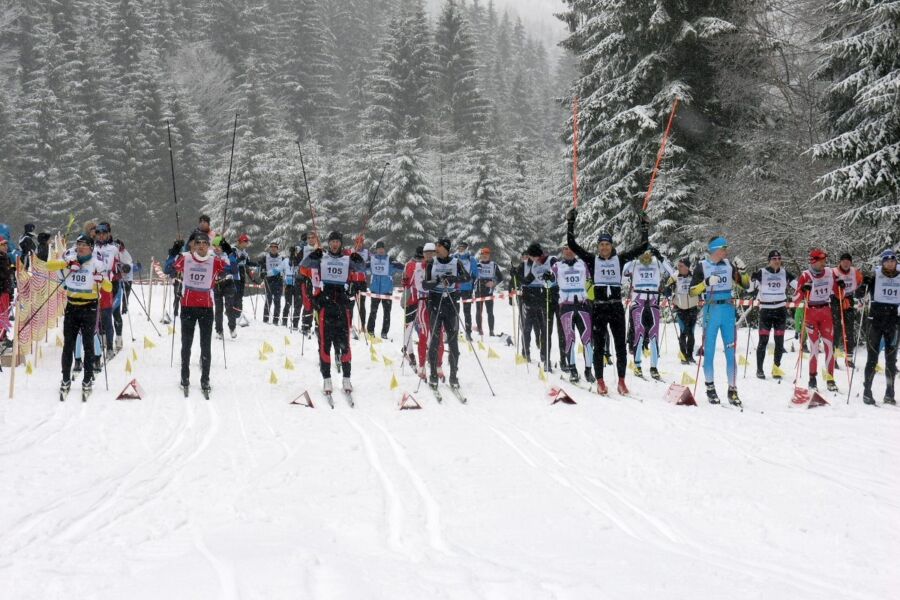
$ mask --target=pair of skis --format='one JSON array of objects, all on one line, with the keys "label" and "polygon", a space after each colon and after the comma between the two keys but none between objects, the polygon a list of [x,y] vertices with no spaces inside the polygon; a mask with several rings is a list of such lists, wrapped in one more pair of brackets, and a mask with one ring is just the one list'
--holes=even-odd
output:
[{"label": "pair of skis", "polygon": [[[67,385],[64,384],[60,386],[59,397],[60,402],[64,402],[67,398],[70,392],[71,388],[71,382]],[[86,402],[90,396],[92,392],[92,387],[84,388],[86,387],[82,386],[82,402]]]},{"label": "pair of skis", "polygon": [[[206,400],[210,400],[210,394],[211,388],[205,388],[201,387],[201,393]],[[184,397],[187,398],[189,397],[189,393],[190,387],[187,385],[180,385],[181,388],[184,394]]]},{"label": "pair of skis", "polygon": [[[353,396],[353,391],[344,389],[342,392],[350,408],[355,408],[355,402]],[[323,391],[326,400],[331,408],[334,409],[335,405],[333,396],[333,392],[329,391]]]},{"label": "pair of skis", "polygon": [[[453,394],[461,404],[467,404],[467,399],[459,387],[450,385],[449,388]],[[443,403],[443,396],[440,391],[438,384],[430,384],[428,385],[438,403]]]}]

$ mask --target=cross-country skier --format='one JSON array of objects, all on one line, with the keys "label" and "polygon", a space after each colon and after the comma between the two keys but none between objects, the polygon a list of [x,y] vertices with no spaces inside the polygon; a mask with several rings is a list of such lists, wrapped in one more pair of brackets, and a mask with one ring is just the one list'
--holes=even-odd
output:
[{"label": "cross-country skier", "polygon": [[503,275],[499,266],[491,258],[491,251],[489,247],[485,247],[480,250],[476,271],[471,275],[476,278],[474,284],[475,315],[476,327],[479,335],[483,335],[482,313],[483,309],[487,314],[488,327],[490,336],[494,336],[494,302],[493,298],[496,285],[502,281]]},{"label": "cross-country skier", "polygon": [[[111,292],[112,285],[107,276],[107,269],[93,255],[94,239],[83,234],[76,239],[75,246],[66,251],[61,260],[50,260],[47,267],[51,271],[68,271],[63,274],[67,298],[63,327],[62,378],[60,389],[60,399],[63,400],[71,388],[71,371],[76,340],[79,335],[86,341],[94,338],[98,325],[99,291]],[[86,344],[84,350],[84,373],[82,383],[83,400],[86,400],[92,389],[95,362],[93,344]]]},{"label": "cross-country skier", "polygon": [[552,372],[550,357],[552,330],[553,324],[552,311],[548,311],[549,306],[558,304],[558,285],[553,275],[552,269],[557,259],[548,255],[538,242],[533,242],[526,250],[527,258],[523,264],[522,293],[523,355],[526,360],[530,360],[531,338],[533,332],[545,373]]},{"label": "cross-country skier", "polygon": [[770,334],[774,334],[774,366],[772,376],[776,379],[781,379],[781,361],[784,354],[784,338],[788,315],[786,307],[787,295],[796,289],[796,277],[782,267],[782,254],[777,250],[771,250],[768,255],[768,265],[752,274],[749,290],[759,300],[759,339],[756,351],[757,369],[756,376],[760,379],[765,379],[764,362]]},{"label": "cross-country skier", "polygon": [[[856,343],[855,323],[858,318],[855,306],[855,298],[861,290],[863,275],[853,264],[851,255],[845,252],[840,257],[839,263],[833,270],[835,278],[844,282],[844,288],[832,298],[831,304],[833,327],[835,334],[835,346],[844,350],[848,367],[853,368],[852,357]],[[847,348],[844,348],[844,339],[846,339]],[[843,308],[843,320],[841,313]]]},{"label": "cross-country skier", "polygon": [[594,364],[597,381],[598,393],[607,394],[607,388],[603,378],[603,351],[607,343],[607,330],[611,331],[616,353],[616,367],[618,378],[617,390],[622,394],[628,394],[625,378],[627,363],[625,310],[622,301],[622,273],[624,265],[644,252],[648,244],[649,224],[645,217],[641,218],[641,242],[638,247],[622,253],[616,251],[611,233],[601,233],[598,238],[596,255],[587,251],[579,245],[575,237],[574,228],[577,212],[573,207],[566,213],[567,227],[567,243],[574,253],[586,263],[593,286],[593,307],[592,322],[593,328]]},{"label": "cross-country skier", "polygon": [[251,242],[250,237],[246,234],[241,234],[238,239],[237,246],[235,253],[238,265],[238,272],[234,282],[235,290],[235,300],[236,316],[238,320],[238,324],[243,327],[249,326],[249,321],[243,313],[243,300],[246,284],[250,279],[250,268],[256,265],[250,259],[248,248]]},{"label": "cross-country skier", "polygon": [[323,377],[323,389],[329,395],[333,389],[331,375],[331,353],[333,347],[340,358],[343,381],[343,390],[348,393],[352,393],[350,332],[352,319],[349,285],[351,273],[365,273],[365,264],[361,256],[355,251],[348,255],[343,250],[343,238],[341,232],[333,231],[327,237],[327,253],[318,248],[314,250],[302,260],[301,267],[310,270],[312,280],[317,283],[312,300],[317,320],[319,332],[320,369]]},{"label": "cross-country skier", "polygon": [[[130,253],[126,248],[124,241],[116,238],[115,242],[119,250],[119,260],[123,290],[121,304],[121,314],[128,314],[128,304],[132,290],[134,274],[134,262]],[[121,335],[120,325],[117,325],[118,335]]]},{"label": "cross-country skier", "polygon": [[[458,371],[459,348],[458,343],[458,327],[459,321],[457,284],[470,278],[468,271],[462,266],[458,260],[450,256],[451,244],[449,238],[440,238],[436,244],[436,255],[433,261],[427,263],[423,286],[429,293],[428,300],[428,308],[430,319],[429,325],[433,333],[442,330],[447,337],[450,372],[448,383],[453,388],[459,388]],[[440,336],[432,334],[429,345],[428,356],[430,369],[429,386],[437,387],[439,377],[438,370],[438,346],[441,342]]]},{"label": "cross-country skier", "polygon": [[281,302],[283,291],[283,266],[279,243],[273,240],[269,245],[267,252],[261,256],[259,262],[262,267],[266,292],[263,313],[263,322],[268,323],[271,314],[273,324],[278,325],[280,317]]},{"label": "cross-country skier", "polygon": [[314,289],[318,282],[313,281],[312,276],[312,271],[308,268],[304,267],[302,263],[305,258],[320,247],[318,235],[315,230],[304,234],[300,237],[304,244],[299,271],[299,282],[303,305],[301,329],[301,334],[305,336],[309,336],[312,330],[313,318],[313,312],[312,298]]},{"label": "cross-country skier", "polygon": [[894,384],[897,370],[898,331],[900,331],[900,275],[897,268],[897,253],[890,249],[881,253],[881,266],[875,269],[875,273],[865,279],[865,287],[871,299],[869,318],[869,332],[867,340],[867,360],[864,373],[864,392],[863,399],[866,404],[875,404],[872,388],[880,347],[884,343],[886,388],[884,403],[896,405]]},{"label": "cross-country skier", "polygon": [[565,343],[564,350],[568,359],[567,363],[570,381],[575,382],[579,381],[576,347],[576,328],[580,333],[580,338],[584,349],[585,365],[584,375],[587,382],[591,383],[595,381],[592,371],[593,365],[593,355],[591,309],[587,300],[588,274],[587,266],[568,246],[564,246],[561,260],[556,261],[551,267],[553,276],[559,287],[559,306],[560,324],[564,335]]},{"label": "cross-country skier", "polygon": [[9,241],[4,235],[0,234],[0,349],[8,342],[11,325],[9,318],[9,307],[15,291],[14,274],[14,270],[10,262],[9,253]]},{"label": "cross-country skier", "polygon": [[[116,352],[114,319],[113,315],[114,309],[114,293],[117,287],[118,255],[119,257],[118,247],[112,241],[111,226],[109,222],[100,222],[95,229],[97,235],[93,253],[98,265],[102,268],[107,279],[113,282],[113,289],[108,292],[101,289],[100,294],[100,331],[105,347],[107,361],[113,357]],[[97,356],[96,360],[95,371],[99,372],[101,357]],[[123,347],[119,343],[119,348]]]},{"label": "cross-country skier", "polygon": [[418,341],[413,335],[416,331],[416,322],[419,300],[416,278],[416,272],[419,266],[424,260],[424,249],[421,245],[414,250],[414,256],[405,263],[402,279],[403,293],[401,299],[401,305],[404,310],[404,338],[403,348],[406,359],[413,369],[417,370],[416,355],[416,348]]},{"label": "cross-country skier", "polygon": [[283,268],[285,288],[284,289],[284,305],[282,315],[282,321],[285,326],[289,326],[293,329],[298,329],[302,311],[301,294],[299,283],[299,266],[302,259],[302,247],[299,245],[290,247],[289,256],[283,259]]},{"label": "cross-country skier", "polygon": [[631,299],[630,316],[635,329],[632,349],[635,363],[635,376],[643,377],[641,366],[644,346],[648,347],[651,354],[650,374],[653,379],[661,380],[658,369],[659,351],[659,339],[661,318],[660,299],[662,282],[674,275],[675,271],[669,262],[663,258],[655,248],[649,248],[623,270],[623,277],[631,280]]},{"label": "cross-country skier", "polygon": [[696,296],[705,295],[705,302],[702,312],[702,318],[704,337],[702,346],[707,399],[717,405],[720,401],[716,392],[714,378],[714,359],[717,340],[720,335],[724,344],[728,382],[728,401],[734,405],[741,406],[736,384],[737,373],[736,352],[736,311],[734,303],[735,294],[733,290],[735,286],[746,289],[749,285],[749,277],[743,273],[744,267],[743,262],[736,258],[733,264],[727,257],[728,249],[727,239],[720,236],[711,239],[708,244],[708,257],[702,260],[695,269],[691,287],[691,294]]},{"label": "cross-country skier", "polygon": [[424,245],[422,259],[417,262],[413,270],[412,279],[415,290],[415,298],[417,307],[416,326],[418,333],[418,348],[419,366],[418,373],[421,379],[427,379],[426,362],[433,334],[437,339],[438,354],[437,359],[438,378],[443,380],[444,374],[442,369],[444,348],[444,334],[442,329],[432,327],[432,317],[428,305],[429,292],[424,285],[427,269],[430,264],[434,261],[436,253],[436,244],[429,242]]},{"label": "cross-country skier", "polygon": [[194,231],[188,241],[189,251],[170,253],[165,270],[169,275],[181,274],[183,283],[180,318],[181,322],[181,387],[187,397],[189,387],[191,350],[195,331],[199,325],[199,333],[201,356],[201,389],[204,396],[208,399],[210,391],[211,341],[214,321],[213,298],[211,293],[216,279],[227,267],[229,263],[210,252],[210,238],[202,231]]},{"label": "cross-country skier", "polygon": [[387,297],[383,298],[373,297],[371,301],[370,311],[366,327],[368,334],[373,337],[379,305],[383,310],[383,321],[381,331],[381,339],[388,339],[390,327],[390,315],[392,304],[391,296],[393,292],[393,278],[395,274],[404,270],[404,265],[388,256],[384,241],[378,241],[375,245],[374,253],[370,254],[368,264],[368,270],[370,274],[369,290],[373,294]]},{"label": "cross-country skier", "polygon": [[[366,276],[365,272],[359,273],[355,272],[351,274],[350,285],[350,290],[351,304],[358,303],[357,307],[360,320],[359,332],[361,333],[365,326],[367,321],[366,308],[366,296],[362,294],[368,291]],[[369,250],[364,247],[365,237],[361,234],[354,239],[354,246],[352,250],[348,249],[344,252],[348,254],[355,252],[367,263],[370,255]],[[354,339],[358,339],[358,335],[356,329],[351,325],[351,331]]]},{"label": "cross-country skier", "polygon": [[34,224],[29,223],[24,226],[24,231],[18,242],[20,255],[24,268],[28,271],[31,267],[31,260],[37,249],[37,244]]},{"label": "cross-country skier", "polygon": [[817,389],[817,383],[819,343],[821,341],[824,351],[824,358],[826,365],[826,384],[829,391],[838,391],[834,378],[834,331],[830,305],[832,296],[838,295],[843,290],[844,282],[834,276],[834,270],[826,267],[827,253],[823,250],[816,248],[809,253],[809,268],[800,275],[797,282],[798,292],[794,298],[796,302],[805,302],[806,337],[809,341],[810,356],[809,367],[809,389]]},{"label": "cross-country skier", "polygon": [[225,267],[216,279],[213,287],[215,308],[214,313],[214,324],[217,339],[222,339],[224,334],[223,312],[228,324],[231,339],[237,338],[236,327],[237,312],[235,297],[235,278],[239,276],[238,259],[230,244],[219,235],[211,241],[214,255],[225,263]]},{"label": "cross-country skier", "polygon": [[681,364],[686,365],[695,363],[693,356],[695,345],[695,330],[699,309],[699,297],[689,295],[692,276],[690,259],[681,257],[677,265],[677,273],[668,279],[667,285],[672,291],[670,300],[674,313],[679,332],[679,345]]},{"label": "cross-country skier", "polygon": [[461,301],[464,321],[464,332],[467,340],[472,341],[471,330],[472,332],[472,303],[473,293],[477,271],[478,260],[469,252],[469,244],[464,241],[459,241],[457,245],[457,251],[453,256],[457,258],[470,275],[470,280],[459,284],[459,293]]}]

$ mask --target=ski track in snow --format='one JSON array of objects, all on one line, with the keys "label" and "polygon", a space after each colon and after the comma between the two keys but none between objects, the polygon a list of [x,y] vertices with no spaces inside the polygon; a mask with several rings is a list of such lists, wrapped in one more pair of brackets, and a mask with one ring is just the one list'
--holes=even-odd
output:
[{"label": "ski track in snow", "polygon": [[[735,519],[760,519],[776,514],[760,494],[738,503],[729,515],[728,489],[711,489],[702,506],[671,506],[653,495],[660,485],[671,485],[662,457],[671,449],[653,445],[648,465],[628,453],[644,448],[656,433],[688,442],[691,458],[708,448],[713,470],[734,468],[755,477],[793,483],[786,498],[799,497],[803,486],[819,487],[817,498],[837,497],[840,506],[856,506],[862,513],[835,524],[851,552],[865,554],[869,540],[849,527],[855,517],[882,544],[900,540],[897,528],[899,478],[888,468],[899,447],[887,433],[898,421],[892,409],[869,411],[829,396],[836,406],[810,411],[787,407],[791,386],[740,379],[747,410],[671,407],[660,399],[668,385],[633,379],[632,398],[602,397],[558,381],[580,404],[551,406],[536,372],[511,366],[514,351],[497,338],[483,341],[502,356],[502,361],[483,361],[491,379],[505,379],[497,399],[490,396],[470,351],[461,346],[461,373],[470,405],[462,406],[448,393],[440,406],[429,393],[415,394],[425,410],[397,412],[384,391],[391,369],[370,361],[363,341],[354,341],[354,380],[361,393],[355,409],[337,401],[337,410],[289,407],[283,397],[319,383],[315,352],[300,359],[297,346],[279,347],[268,362],[255,362],[258,345],[285,332],[257,321],[241,331],[240,344],[226,339],[231,368],[222,371],[219,344],[213,343],[213,394],[206,402],[195,388],[186,400],[171,379],[168,338],[137,365],[150,397],[137,402],[110,402],[120,385],[122,362],[110,362],[110,393],[98,388],[85,405],[76,386],[65,403],[35,394],[51,388],[32,378],[27,393],[40,401],[21,408],[6,406],[0,419],[0,460],[12,470],[34,461],[40,475],[16,479],[26,484],[0,529],[0,586],[11,575],[32,574],[34,597],[52,597],[51,580],[96,581],[94,596],[106,600],[109,588],[139,581],[141,560],[179,574],[179,565],[187,558],[199,594],[232,600],[244,597],[379,598],[395,597],[474,598],[573,599],[630,597],[631,583],[643,585],[646,598],[671,598],[671,581],[652,579],[654,569],[695,569],[698,581],[730,592],[735,600],[754,597],[760,584],[780,598],[880,600],[898,577],[871,567],[852,580],[850,563],[831,556],[809,557],[788,553],[792,541],[842,544],[818,532],[806,540],[784,523],[740,522],[732,537],[715,534]],[[96,465],[54,481],[53,450],[78,449],[83,434],[91,436],[89,450],[103,455]],[[375,535],[346,530],[331,504],[333,484],[356,495],[338,499],[338,506],[361,506]],[[268,557],[256,559],[252,532],[258,527],[292,531]],[[529,488],[522,508],[492,499],[494,480],[501,489]],[[553,536],[556,510],[566,525],[591,531],[591,536]],[[520,540],[524,530],[543,554],[540,561],[502,537]],[[119,552],[109,573],[98,564],[82,566],[79,559],[96,554],[110,559]],[[480,469],[484,489],[466,489],[466,465]],[[395,361],[404,359],[398,346],[384,342],[373,348]],[[277,386],[253,385],[274,366],[283,382]],[[413,389],[419,378],[395,369],[403,389]],[[277,369],[284,356],[297,357],[295,372]],[[645,555],[656,565],[637,570],[627,563]],[[662,362],[666,380],[677,379],[680,366]],[[516,520],[521,515],[547,514],[547,524]],[[156,335],[138,318],[136,338]],[[337,454],[345,462],[359,455],[363,465],[325,462]],[[689,486],[672,490],[675,497],[696,498]],[[374,542],[362,549],[348,544],[343,537]],[[852,436],[872,431],[857,451]],[[847,452],[838,456],[820,451],[832,444]],[[884,468],[859,464],[874,454]],[[574,541],[582,546],[553,548],[557,540]],[[497,304],[498,322],[510,313],[503,303]],[[149,586],[141,598],[164,596]],[[467,449],[451,436],[465,432]],[[630,447],[629,427],[640,439]],[[706,474],[701,466],[679,472]],[[711,597],[699,586],[694,597]],[[707,505],[721,512],[704,515]],[[889,523],[881,532],[872,522]],[[324,536],[314,537],[321,521]],[[890,554],[884,544],[873,551]]]}]

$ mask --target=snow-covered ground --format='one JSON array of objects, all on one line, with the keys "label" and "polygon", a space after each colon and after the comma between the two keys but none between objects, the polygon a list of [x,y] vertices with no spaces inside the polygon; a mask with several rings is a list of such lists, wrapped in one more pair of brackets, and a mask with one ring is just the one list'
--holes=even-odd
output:
[{"label": "snow-covered ground", "polygon": [[[1,598],[158,599],[423,599],[880,599],[897,597],[900,576],[894,564],[900,552],[900,412],[863,406],[858,396],[824,394],[833,404],[810,410],[790,406],[791,384],[740,378],[745,411],[713,406],[681,407],[663,401],[666,384],[630,379],[634,398],[600,397],[564,384],[578,405],[551,404],[546,387],[561,384],[556,373],[542,384],[534,367],[514,364],[514,351],[497,337],[485,341],[501,358],[479,354],[498,396],[492,397],[471,352],[463,349],[460,375],[470,403],[464,407],[446,392],[443,406],[423,387],[416,395],[424,410],[397,411],[401,392],[415,390],[417,379],[401,367],[398,342],[402,314],[394,304],[394,342],[379,343],[374,363],[363,340],[353,343],[357,409],[350,409],[339,394],[333,411],[321,399],[315,347],[308,342],[301,358],[299,336],[257,321],[226,342],[228,369],[223,369],[222,342],[213,341],[213,400],[183,399],[170,361],[169,337],[159,338],[134,302],[135,374],[147,393],[143,401],[113,401],[131,377],[124,370],[130,346],[109,365],[109,393],[101,376],[90,402],[82,405],[75,390],[64,405],[57,400],[59,350],[51,342],[30,378],[19,368],[16,399],[0,402],[0,592]],[[660,366],[668,382],[682,378],[670,325]],[[497,302],[498,330],[512,332],[509,306]],[[310,389],[315,410],[289,404],[304,389]],[[264,341],[275,349],[264,362],[258,356]],[[724,395],[724,362],[717,364],[720,394]],[[154,322],[159,321],[160,288],[153,301]],[[848,373],[840,370],[836,381],[846,391]],[[883,375],[878,378],[876,397],[884,393]],[[784,363],[789,372],[797,354],[789,354]],[[296,370],[284,369],[285,357],[295,362]],[[401,388],[388,390],[395,372]],[[145,335],[157,346],[143,349]]]}]

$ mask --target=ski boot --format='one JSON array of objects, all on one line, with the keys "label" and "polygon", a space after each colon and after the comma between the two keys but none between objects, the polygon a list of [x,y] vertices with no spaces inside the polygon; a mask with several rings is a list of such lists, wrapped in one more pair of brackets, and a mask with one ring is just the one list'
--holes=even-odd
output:
[{"label": "ski boot", "polygon": [[809,379],[808,386],[809,389],[816,390],[817,388],[817,378],[815,375],[811,375]]},{"label": "ski boot", "polygon": [[837,392],[839,391],[833,377],[829,376],[826,376],[826,387],[828,391],[833,392]]},{"label": "ski boot", "polygon": [[636,377],[643,378],[643,376],[642,367],[639,365],[635,365],[634,370],[634,374]]},{"label": "ski boot", "polygon": [[617,392],[621,395],[629,395],[629,390],[625,382],[625,378],[619,378],[617,385]]},{"label": "ski boot", "polygon": [[855,365],[854,361],[850,358],[847,358],[846,362],[846,366],[851,370],[855,369]]},{"label": "ski boot", "polygon": [[448,381],[450,387],[454,389],[459,389],[460,385],[457,374],[455,373],[451,373],[451,374]]},{"label": "ski boot", "polygon": [[102,370],[102,358],[97,356],[94,360],[94,364],[93,371],[95,373],[100,373]]},{"label": "ski boot", "polygon": [[74,363],[73,370],[74,372],[78,373],[82,372],[83,368],[83,366],[82,359],[78,358],[76,358]]},{"label": "ski boot", "polygon": [[893,386],[889,386],[886,390],[884,400],[883,399],[884,404],[896,405],[894,390]]},{"label": "ski boot", "polygon": [[428,382],[429,386],[433,389],[436,389],[438,385],[439,381],[437,372],[432,372],[429,378]]},{"label": "ski boot", "polygon": [[604,396],[608,395],[609,392],[604,380],[599,378],[597,381],[597,393]]},{"label": "ski boot", "polygon": [[742,405],[740,398],[739,400],[738,392],[736,387],[733,386],[728,388],[727,397],[731,405],[741,407]]},{"label": "ski boot", "polygon": [[216,331],[215,334],[215,336],[217,340],[221,340],[225,337],[224,336],[222,331]]},{"label": "ski boot", "polygon": [[329,378],[325,378],[323,381],[323,391],[327,394],[331,394],[333,390],[332,381],[330,377]]},{"label": "ski boot", "polygon": [[651,367],[650,370],[650,374],[651,378],[657,381],[662,381],[661,376],[657,368],[655,367]]},{"label": "ski boot", "polygon": [[189,396],[189,380],[185,378],[182,378],[180,382],[180,386],[186,398]]},{"label": "ski boot", "polygon": [[342,377],[342,388],[345,393],[353,393],[353,388],[350,377]]},{"label": "ski boot", "polygon": [[236,329],[230,329],[230,335],[231,339],[235,339],[237,338],[237,334]]},{"label": "ski boot", "polygon": [[716,392],[714,383],[708,382],[706,385],[706,395],[709,403],[714,404],[720,404],[720,400]]},{"label": "ski boot", "polygon": [[301,335],[308,338],[310,336],[311,330],[310,326],[304,325],[302,326],[301,327]]},{"label": "ski boot", "polygon": [[116,337],[115,342],[115,348],[116,352],[121,351],[123,348],[123,341],[122,337]]},{"label": "ski boot", "polygon": [[875,405],[876,403],[873,395],[871,389],[865,389],[863,395],[863,400],[864,404],[871,405]]},{"label": "ski boot", "polygon": [[82,401],[85,403],[92,392],[93,378],[89,379],[85,379],[82,384]]},{"label": "ski boot", "polygon": [[382,333],[380,337],[381,337],[382,340],[389,340],[388,333],[384,332],[385,333]]},{"label": "ski boot", "polygon": [[756,373],[756,377],[759,379],[764,380],[766,379],[766,375],[762,369],[758,368]]},{"label": "ski boot", "polygon": [[569,370],[569,381],[574,384],[580,381],[579,373],[578,372],[577,367],[573,366]]},{"label": "ski boot", "polygon": [[201,392],[206,400],[209,400],[211,389],[210,383],[207,381],[201,381]]},{"label": "ski boot", "polygon": [[596,380],[592,372],[592,368],[588,367],[586,367],[584,373],[584,378],[586,382],[590,383],[594,383]]},{"label": "ski boot", "polygon": [[59,393],[59,397],[60,401],[64,401],[66,398],[71,388],[71,380],[63,380],[60,385]]}]

